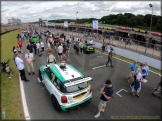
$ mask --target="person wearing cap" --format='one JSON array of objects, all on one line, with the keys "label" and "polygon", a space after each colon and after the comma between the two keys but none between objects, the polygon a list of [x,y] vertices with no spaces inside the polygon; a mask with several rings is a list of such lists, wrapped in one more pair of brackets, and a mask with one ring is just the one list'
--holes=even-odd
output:
[{"label": "person wearing cap", "polygon": [[98,113],[93,117],[98,118],[100,116],[101,110],[103,113],[106,107],[107,101],[108,103],[114,91],[112,83],[110,80],[106,80],[105,85],[104,87],[100,89],[101,97],[100,98],[101,100],[98,106]]},{"label": "person wearing cap", "polygon": [[[146,70],[143,69],[143,70],[136,75],[136,80],[134,84],[131,88],[132,88],[132,93],[130,93],[134,96],[135,95],[138,97],[140,97],[139,93],[141,89],[141,83],[143,83],[143,76],[142,76],[145,72],[146,74]],[[136,91],[136,94],[133,93]]]},{"label": "person wearing cap", "polygon": [[112,63],[112,53],[113,49],[114,48],[110,47],[110,51],[108,53],[108,60],[106,64],[106,67],[110,61],[111,68],[112,66],[113,68]]},{"label": "person wearing cap", "polygon": [[132,77],[134,77],[136,68],[137,68],[137,61],[135,61],[130,65],[129,72],[129,76],[127,76],[128,83],[130,83],[131,76]]}]

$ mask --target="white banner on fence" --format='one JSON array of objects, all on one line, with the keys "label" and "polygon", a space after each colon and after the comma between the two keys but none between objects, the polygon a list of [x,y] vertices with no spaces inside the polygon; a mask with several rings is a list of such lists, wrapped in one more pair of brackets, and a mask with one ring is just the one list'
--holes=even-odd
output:
[{"label": "white banner on fence", "polygon": [[45,21],[46,26],[48,26],[48,20]]},{"label": "white banner on fence", "polygon": [[93,23],[93,29],[98,29],[98,20],[93,20],[92,25]]},{"label": "white banner on fence", "polygon": [[64,27],[68,27],[68,21],[64,21]]},{"label": "white banner on fence", "polygon": [[52,26],[56,26],[55,25],[54,21],[53,23],[51,23]]}]

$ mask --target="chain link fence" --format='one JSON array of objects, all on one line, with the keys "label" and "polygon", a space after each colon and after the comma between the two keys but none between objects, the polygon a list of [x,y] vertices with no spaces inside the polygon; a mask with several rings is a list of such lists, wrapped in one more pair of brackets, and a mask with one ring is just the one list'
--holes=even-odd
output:
[{"label": "chain link fence", "polygon": [[103,35],[101,34],[97,35],[97,33],[95,33],[84,31],[69,30],[67,29],[68,30],[60,29],[56,29],[55,31],[58,33],[65,33],[63,34],[68,35],[74,37],[81,38],[86,40],[90,40],[91,39],[95,41],[102,42],[104,41],[105,42],[113,46],[121,48],[131,50],[129,51],[137,52],[137,53],[145,55],[156,59],[161,60],[162,54],[161,56],[161,52],[162,48],[160,44],[154,44],[146,42],[144,42],[128,38],[124,38],[116,36],[110,35]]}]

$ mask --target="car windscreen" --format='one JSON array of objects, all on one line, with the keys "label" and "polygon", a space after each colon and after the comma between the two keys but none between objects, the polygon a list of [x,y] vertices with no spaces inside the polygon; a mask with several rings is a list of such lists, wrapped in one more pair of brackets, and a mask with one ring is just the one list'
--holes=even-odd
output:
[{"label": "car windscreen", "polygon": [[79,91],[84,89],[88,87],[89,85],[89,83],[87,82],[82,82],[84,83],[80,83],[72,86],[66,87],[64,84],[62,92],[65,93],[71,93]]}]

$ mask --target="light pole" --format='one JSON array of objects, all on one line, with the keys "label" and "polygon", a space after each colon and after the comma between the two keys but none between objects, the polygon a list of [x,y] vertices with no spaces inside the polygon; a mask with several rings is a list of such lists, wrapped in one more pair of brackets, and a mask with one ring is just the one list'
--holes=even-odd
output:
[{"label": "light pole", "polygon": [[[78,10],[76,13],[76,25],[77,23],[77,18]],[[77,28],[76,29],[77,31]]]},{"label": "light pole", "polygon": [[76,13],[76,24],[77,22],[77,18],[78,10]]},{"label": "light pole", "polygon": [[152,8],[151,21],[150,26],[150,30],[151,32],[152,21],[153,9],[153,5],[151,3],[149,4],[150,8]]}]

